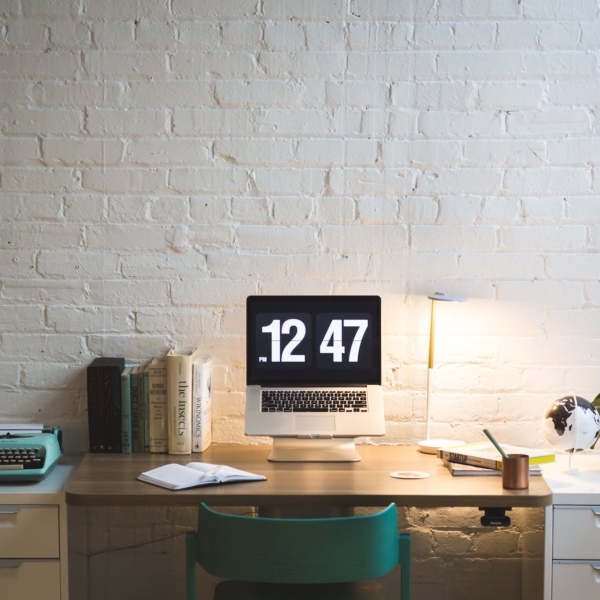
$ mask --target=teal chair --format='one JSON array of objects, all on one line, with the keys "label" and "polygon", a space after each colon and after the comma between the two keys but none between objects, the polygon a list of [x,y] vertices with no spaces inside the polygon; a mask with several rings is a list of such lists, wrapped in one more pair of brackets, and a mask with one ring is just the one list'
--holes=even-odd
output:
[{"label": "teal chair", "polygon": [[269,599],[296,600],[300,598],[338,600],[372,597],[375,591],[380,598],[381,592],[379,584],[368,581],[385,575],[397,565],[401,564],[401,600],[410,600],[410,535],[398,533],[396,507],[394,503],[379,513],[363,516],[335,518],[295,519],[256,518],[219,513],[202,504],[199,508],[197,532],[187,533],[186,550],[187,600],[196,600],[196,562],[211,574],[227,580],[218,584],[215,590],[214,600],[236,599],[261,600]]}]

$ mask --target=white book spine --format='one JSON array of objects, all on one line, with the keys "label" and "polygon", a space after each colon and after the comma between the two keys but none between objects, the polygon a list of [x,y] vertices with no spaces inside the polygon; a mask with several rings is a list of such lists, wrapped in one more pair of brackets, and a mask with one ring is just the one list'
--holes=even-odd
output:
[{"label": "white book spine", "polygon": [[211,406],[212,384],[211,359],[204,361],[198,361],[193,364],[193,440],[192,452],[200,453],[205,451],[210,446],[212,437],[211,424]]},{"label": "white book spine", "polygon": [[167,356],[167,391],[168,413],[168,454],[190,454],[192,449],[192,364],[196,358],[195,351],[190,354],[180,355],[171,350]]}]

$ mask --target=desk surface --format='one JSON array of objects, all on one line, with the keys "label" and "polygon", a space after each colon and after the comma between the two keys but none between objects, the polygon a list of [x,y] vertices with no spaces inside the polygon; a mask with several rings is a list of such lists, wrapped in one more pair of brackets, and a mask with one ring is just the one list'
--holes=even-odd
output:
[{"label": "desk surface", "polygon": [[[453,477],[436,456],[420,454],[415,446],[357,446],[362,461],[355,463],[272,463],[267,461],[270,446],[244,446],[214,445],[205,452],[189,456],[176,456],[143,453],[127,455],[87,454],[77,472],[67,485],[66,498],[68,504],[87,506],[195,506],[201,501],[220,506],[287,505],[338,506],[384,506],[394,501],[399,506],[422,507],[526,507],[545,506],[552,503],[552,492],[542,477],[531,477],[529,490],[510,491],[502,489],[500,477]],[[192,461],[223,464],[267,476],[267,481],[200,487],[175,492],[135,480],[140,473],[170,462],[188,463]],[[431,473],[429,479],[403,480],[390,477],[389,473],[398,470],[417,470]]]},{"label": "desk surface", "polygon": [[68,481],[76,471],[80,459],[63,455],[45,479],[39,482],[0,482],[0,504],[51,504],[64,502],[64,492]]},{"label": "desk surface", "polygon": [[572,459],[571,470],[569,470],[569,457],[565,455],[557,455],[556,462],[542,465],[543,475],[552,491],[554,504],[593,505],[600,506],[600,451],[588,451],[584,454],[576,454]]}]

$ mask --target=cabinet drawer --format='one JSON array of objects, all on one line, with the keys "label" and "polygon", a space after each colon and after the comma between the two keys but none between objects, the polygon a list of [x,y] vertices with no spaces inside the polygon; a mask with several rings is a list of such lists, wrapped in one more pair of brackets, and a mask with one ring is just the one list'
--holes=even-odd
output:
[{"label": "cabinet drawer", "polygon": [[36,598],[47,600],[60,600],[60,564],[58,560],[38,561],[0,560],[0,590],[2,590],[2,597],[12,600],[30,600]]},{"label": "cabinet drawer", "polygon": [[554,563],[552,577],[552,600],[597,600],[600,598],[600,561],[594,562],[576,562]]},{"label": "cabinet drawer", "polygon": [[553,553],[553,559],[560,559],[600,560],[600,506],[583,506],[579,507],[569,507],[561,508],[555,507],[554,512]]},{"label": "cabinet drawer", "polygon": [[59,558],[59,529],[58,506],[20,506],[0,505],[0,559],[7,558]]}]

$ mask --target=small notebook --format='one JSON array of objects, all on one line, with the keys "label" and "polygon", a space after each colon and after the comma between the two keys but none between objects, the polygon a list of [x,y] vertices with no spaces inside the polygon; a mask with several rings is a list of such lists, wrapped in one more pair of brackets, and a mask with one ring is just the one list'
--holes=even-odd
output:
[{"label": "small notebook", "polygon": [[267,480],[265,476],[247,472],[223,465],[217,465],[200,462],[192,462],[185,465],[175,463],[167,464],[152,470],[143,473],[136,479],[172,490],[178,490],[205,485],[213,485],[240,482]]}]

